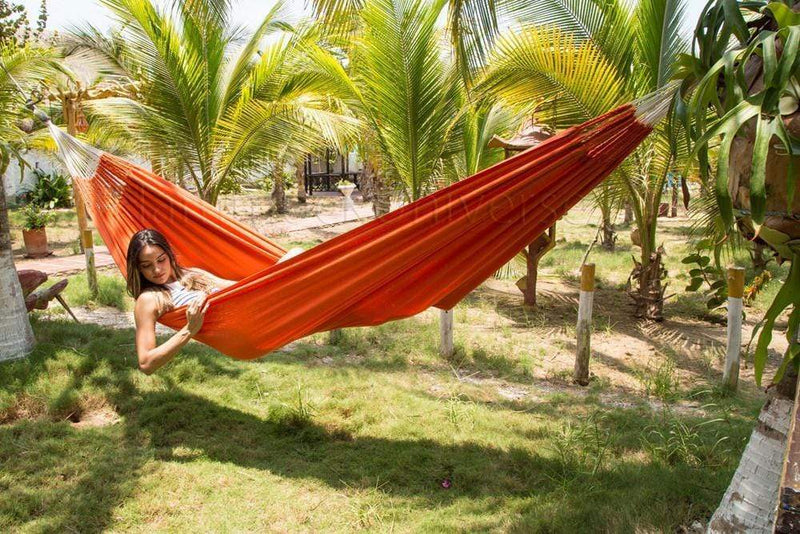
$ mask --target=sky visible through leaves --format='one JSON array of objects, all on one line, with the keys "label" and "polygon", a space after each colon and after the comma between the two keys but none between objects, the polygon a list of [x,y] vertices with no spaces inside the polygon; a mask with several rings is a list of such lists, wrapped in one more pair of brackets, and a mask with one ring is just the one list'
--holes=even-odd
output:
[{"label": "sky visible through leaves", "polygon": [[[96,0],[48,0],[48,29],[63,31],[73,26],[89,23],[101,29],[107,29],[114,24],[109,11]],[[254,29],[274,5],[274,0],[239,0],[235,3],[233,12],[234,22]],[[688,36],[693,29],[706,0],[688,0],[686,10],[684,27]],[[30,21],[34,21],[38,15],[41,0],[16,0],[27,7]],[[304,0],[287,0],[288,11],[294,16],[301,16],[304,12]],[[157,0],[157,2],[165,4],[167,0]]]}]

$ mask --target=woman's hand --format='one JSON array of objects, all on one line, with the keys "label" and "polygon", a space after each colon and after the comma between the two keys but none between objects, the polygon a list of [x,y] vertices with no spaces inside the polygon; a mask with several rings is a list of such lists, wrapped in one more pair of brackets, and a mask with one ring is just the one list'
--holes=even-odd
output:
[{"label": "woman's hand", "polygon": [[205,314],[209,305],[207,301],[208,295],[204,293],[202,296],[195,299],[188,304],[186,311],[187,323],[186,327],[190,334],[193,336],[200,330],[203,324]]}]

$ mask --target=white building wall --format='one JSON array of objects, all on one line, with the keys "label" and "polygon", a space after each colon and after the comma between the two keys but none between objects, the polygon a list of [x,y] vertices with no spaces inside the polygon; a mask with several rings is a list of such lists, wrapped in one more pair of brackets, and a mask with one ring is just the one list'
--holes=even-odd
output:
[{"label": "white building wall", "polygon": [[58,162],[54,155],[46,152],[38,151],[29,151],[23,157],[30,167],[25,167],[23,172],[17,159],[12,159],[6,172],[4,178],[5,191],[7,200],[11,206],[15,204],[16,197],[20,192],[31,189],[35,183],[35,179],[32,169],[38,167],[49,173],[55,170],[60,173],[66,173]]}]

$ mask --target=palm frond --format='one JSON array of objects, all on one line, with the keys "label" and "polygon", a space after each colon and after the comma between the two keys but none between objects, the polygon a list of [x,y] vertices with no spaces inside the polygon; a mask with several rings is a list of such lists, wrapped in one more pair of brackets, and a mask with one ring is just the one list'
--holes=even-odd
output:
[{"label": "palm frond", "polygon": [[640,68],[636,77],[641,80],[638,94],[648,93],[666,85],[674,73],[678,57],[688,49],[688,43],[680,32],[685,8],[684,0],[640,0],[635,8],[634,24]]},{"label": "palm frond", "polygon": [[364,28],[353,64],[354,74],[360,87],[361,108],[368,116],[385,161],[389,162],[401,182],[405,185],[409,198],[416,199],[424,194],[438,165],[448,137],[458,117],[457,90],[460,78],[452,65],[445,64],[440,52],[436,21],[444,4],[443,0],[431,4],[418,0],[369,0],[362,12]]},{"label": "palm frond", "polygon": [[483,69],[490,50],[499,32],[498,15],[498,2],[494,0],[450,0],[448,8],[447,28],[457,67],[466,86],[471,87],[475,77]]},{"label": "palm frond", "polygon": [[479,86],[481,94],[495,94],[510,106],[528,113],[537,112],[537,118],[559,128],[571,126],[603,113],[631,98],[625,89],[625,80],[620,77],[617,70],[591,41],[577,42],[574,37],[555,27],[543,27],[508,31],[498,39],[486,76]]},{"label": "palm frond", "polygon": [[627,77],[632,59],[632,49],[631,44],[636,37],[631,24],[632,14],[629,3],[623,0],[540,0],[534,1],[508,0],[508,10],[521,25],[554,26],[573,36],[577,42],[592,41],[605,57],[619,72],[620,76]]}]

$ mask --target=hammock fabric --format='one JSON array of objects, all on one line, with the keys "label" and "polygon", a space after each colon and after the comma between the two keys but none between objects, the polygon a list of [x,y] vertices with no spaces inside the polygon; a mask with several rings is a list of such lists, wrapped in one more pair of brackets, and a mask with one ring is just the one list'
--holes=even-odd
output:
[{"label": "hammock fabric", "polygon": [[[254,359],[308,334],[339,328],[372,325],[417,314],[431,306],[450,309],[491,274],[499,269],[610,174],[650,132],[667,107],[663,95],[643,103],[626,105],[558,135],[503,162],[317,246],[285,262],[276,264],[285,250],[210,205],[160,177],[118,157],[93,149],[50,124],[51,131],[97,228],[120,270],[125,274],[127,246],[132,235],[142,228],[155,228],[166,236],[183,266],[198,267],[238,283],[210,296],[204,326],[195,338],[234,358]],[[186,323],[183,306],[163,315],[158,321],[177,330]]]}]

